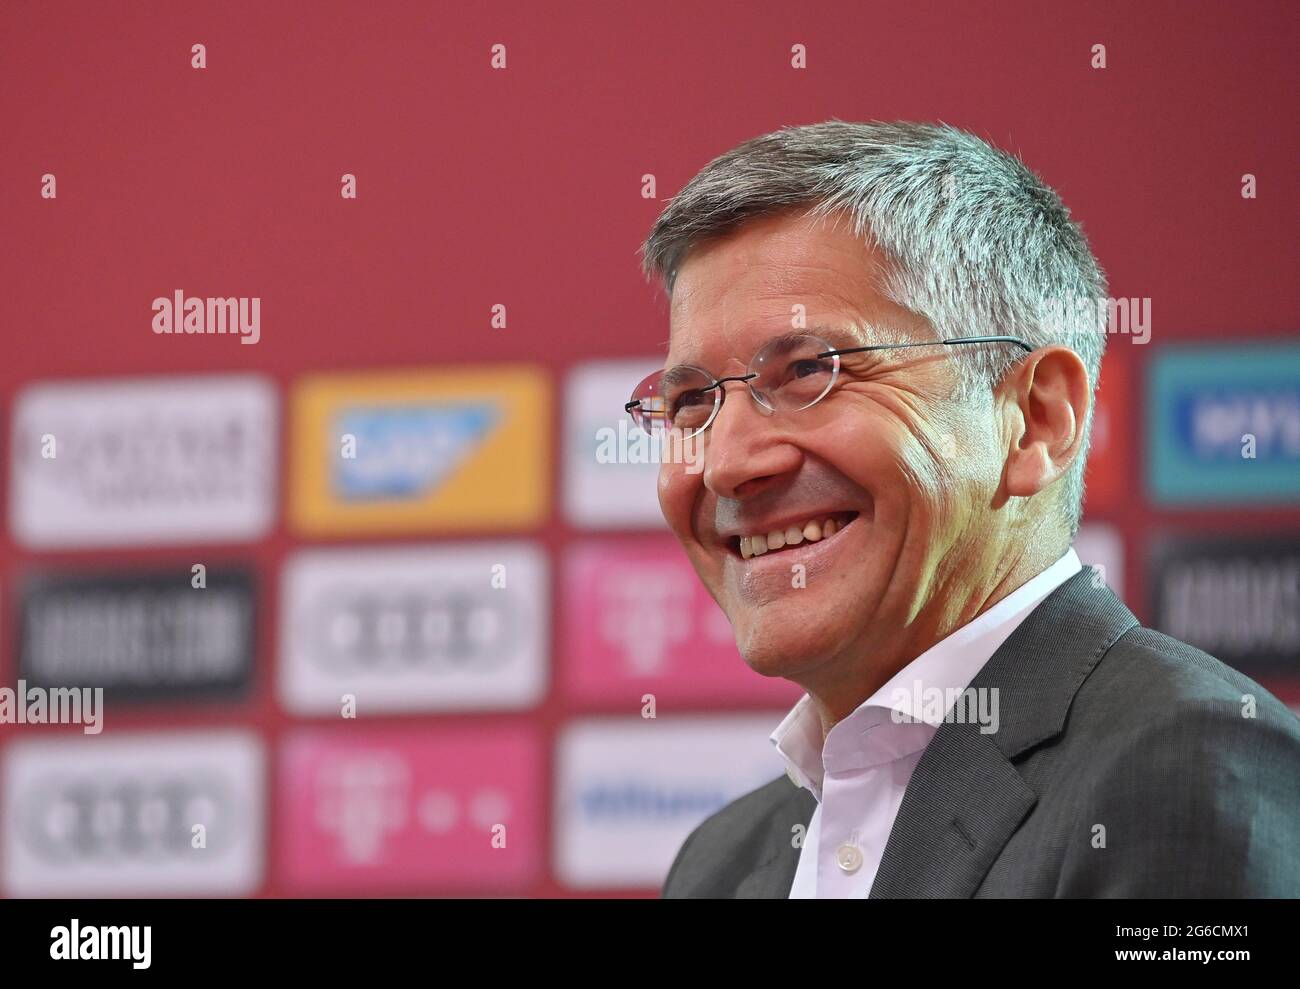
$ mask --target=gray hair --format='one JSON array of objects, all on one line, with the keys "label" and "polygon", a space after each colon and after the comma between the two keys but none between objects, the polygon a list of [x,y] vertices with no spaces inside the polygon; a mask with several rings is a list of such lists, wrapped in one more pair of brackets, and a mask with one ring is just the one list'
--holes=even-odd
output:
[{"label": "gray hair", "polygon": [[[972,134],[942,123],[884,122],[856,123],[834,119],[819,124],[787,127],[749,140],[708,163],[662,211],[641,249],[645,275],[661,277],[670,298],[680,264],[694,246],[735,231],[744,221],[804,205],[810,215],[826,217],[840,210],[852,218],[854,235],[878,248],[888,261],[880,291],[891,301],[926,318],[941,336],[1002,334],[1020,337],[1035,347],[1067,343],[1081,358],[1095,394],[1105,339],[1107,282],[1083,235],[1056,193],[1015,156],[997,149]],[[989,390],[1024,353],[1012,347],[964,347],[951,349],[961,377],[960,399]],[[1092,412],[1090,408],[1077,461],[1064,478],[1059,504],[1072,539],[1081,518]]]}]

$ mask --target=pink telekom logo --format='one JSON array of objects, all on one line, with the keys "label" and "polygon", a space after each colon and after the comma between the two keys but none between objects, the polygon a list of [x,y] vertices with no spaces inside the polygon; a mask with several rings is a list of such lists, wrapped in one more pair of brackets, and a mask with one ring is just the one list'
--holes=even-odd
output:
[{"label": "pink telekom logo", "polygon": [[569,549],[564,560],[564,676],[567,693],[582,701],[627,703],[629,695],[643,689],[655,692],[658,702],[666,699],[700,703],[796,701],[802,692],[789,682],[753,673],[737,652],[729,621],[703,587],[679,545],[668,537],[582,541]]},{"label": "pink telekom logo", "polygon": [[418,728],[303,730],[291,734],[280,755],[280,861],[287,882],[298,889],[420,893],[520,890],[538,878],[544,857],[541,748],[532,730],[514,727],[434,729]]}]

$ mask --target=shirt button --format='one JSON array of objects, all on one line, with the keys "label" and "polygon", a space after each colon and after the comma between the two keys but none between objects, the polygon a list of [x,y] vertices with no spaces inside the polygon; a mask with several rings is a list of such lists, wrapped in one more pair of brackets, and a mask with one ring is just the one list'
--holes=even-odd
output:
[{"label": "shirt button", "polygon": [[861,866],[863,862],[863,855],[858,848],[850,844],[843,844],[836,851],[836,863],[842,871],[849,874],[856,872]]}]

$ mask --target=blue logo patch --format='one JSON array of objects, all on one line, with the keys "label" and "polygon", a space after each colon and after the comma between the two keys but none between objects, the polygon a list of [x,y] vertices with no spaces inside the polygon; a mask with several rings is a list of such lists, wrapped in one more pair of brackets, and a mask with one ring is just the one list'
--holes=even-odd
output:
[{"label": "blue logo patch", "polygon": [[498,410],[493,403],[476,402],[402,408],[380,407],[346,409],[335,418],[336,435],[350,434],[356,437],[355,459],[335,459],[334,488],[340,499],[356,500],[381,498],[404,499],[425,495],[443,483],[484,440],[499,420]]},{"label": "blue logo patch", "polygon": [[1170,348],[1157,353],[1148,368],[1148,481],[1154,500],[1167,504],[1226,502],[1286,502],[1300,500],[1300,345],[1260,345],[1227,348]]}]

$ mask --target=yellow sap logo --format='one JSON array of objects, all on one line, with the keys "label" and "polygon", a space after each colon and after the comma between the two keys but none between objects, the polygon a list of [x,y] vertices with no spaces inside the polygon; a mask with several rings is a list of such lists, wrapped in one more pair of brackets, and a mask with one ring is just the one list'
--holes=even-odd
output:
[{"label": "yellow sap logo", "polygon": [[540,369],[518,365],[417,372],[312,375],[297,381],[292,399],[291,490],[289,513],[294,529],[305,534],[420,532],[465,529],[523,529],[545,521],[549,488],[547,449],[551,432],[549,379]]}]

